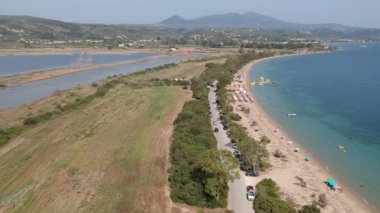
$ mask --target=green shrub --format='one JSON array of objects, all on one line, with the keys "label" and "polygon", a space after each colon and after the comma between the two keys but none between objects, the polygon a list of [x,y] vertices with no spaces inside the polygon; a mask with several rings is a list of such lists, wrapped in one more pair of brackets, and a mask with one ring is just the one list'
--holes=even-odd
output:
[{"label": "green shrub", "polygon": [[94,95],[96,97],[102,97],[106,95],[107,91],[108,90],[104,87],[101,87],[97,88],[97,89]]},{"label": "green shrub", "polygon": [[264,144],[269,144],[271,142],[269,138],[268,137],[264,135],[264,136],[261,137],[260,142]]},{"label": "green shrub", "polygon": [[232,113],[231,115],[230,113],[230,119],[233,121],[240,121],[242,118],[240,115]]},{"label": "green shrub", "polygon": [[14,127],[6,128],[4,129],[0,128],[0,146],[2,146],[9,142],[9,140],[21,134],[26,128],[23,126],[19,127]]},{"label": "green shrub", "polygon": [[303,206],[301,210],[298,211],[298,213],[320,213],[320,209],[314,204],[310,205],[307,205]]},{"label": "green shrub", "polygon": [[26,125],[30,126],[35,125],[36,125],[40,122],[38,118],[34,117],[29,117],[25,119],[24,118],[23,124]]},{"label": "green shrub", "polygon": [[271,179],[263,179],[263,180],[259,182],[256,186],[256,197],[254,201],[254,208],[256,213],[294,213],[296,212],[292,205],[288,202],[280,199],[279,192],[279,188],[275,182]]}]

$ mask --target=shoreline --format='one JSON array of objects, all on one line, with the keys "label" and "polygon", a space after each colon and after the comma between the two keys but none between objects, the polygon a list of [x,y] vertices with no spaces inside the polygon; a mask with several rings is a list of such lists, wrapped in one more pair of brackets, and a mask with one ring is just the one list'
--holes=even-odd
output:
[{"label": "shoreline", "polygon": [[[330,190],[326,184],[320,182],[324,181],[329,177],[337,177],[334,173],[327,168],[313,153],[306,149],[286,132],[282,129],[280,124],[269,115],[258,102],[256,97],[249,87],[244,86],[249,96],[254,100],[254,103],[247,103],[251,110],[248,119],[253,119],[257,122],[261,132],[258,134],[252,131],[252,127],[247,128],[251,136],[257,136],[264,135],[270,138],[272,142],[268,144],[267,149],[271,154],[269,159],[274,168],[272,168],[263,176],[274,179],[279,185],[282,190],[288,193],[288,197],[292,197],[298,205],[300,200],[302,205],[307,204],[301,202],[305,199],[303,190],[295,188],[293,183],[292,176],[298,176],[304,179],[311,178],[306,181],[315,192],[321,193],[325,193],[330,204],[325,208],[321,209],[325,212],[343,211],[348,212],[371,212],[373,211],[366,202],[365,199],[356,195],[349,186],[342,184],[339,185],[344,185],[344,193],[340,194],[338,192]],[[275,56],[253,61],[246,65],[243,69],[239,71],[244,82],[250,82],[249,76],[254,70],[254,66],[260,62],[280,57],[285,57],[309,54],[319,54],[317,53],[301,53],[297,54],[291,54]],[[272,156],[274,150],[279,150],[287,156],[286,168],[278,167],[284,163]],[[279,174],[286,174],[287,180],[277,181],[278,177],[275,177]],[[305,156],[313,156],[313,161],[307,163],[304,159]],[[303,168],[308,170],[308,173],[298,170],[295,168]],[[292,150],[299,147],[300,151],[296,152]],[[274,129],[279,129],[281,132],[275,132]],[[288,144],[287,141],[292,141],[292,144]],[[334,198],[334,203],[330,201]],[[243,115],[242,117],[248,117]]]}]

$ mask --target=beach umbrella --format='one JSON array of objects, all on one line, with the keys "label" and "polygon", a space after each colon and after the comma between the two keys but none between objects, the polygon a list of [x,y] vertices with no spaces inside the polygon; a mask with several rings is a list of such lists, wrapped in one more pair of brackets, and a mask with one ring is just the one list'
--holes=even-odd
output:
[{"label": "beach umbrella", "polygon": [[328,177],[327,182],[331,188],[335,189],[336,187],[337,189],[337,184],[334,179],[330,178],[329,179]]}]

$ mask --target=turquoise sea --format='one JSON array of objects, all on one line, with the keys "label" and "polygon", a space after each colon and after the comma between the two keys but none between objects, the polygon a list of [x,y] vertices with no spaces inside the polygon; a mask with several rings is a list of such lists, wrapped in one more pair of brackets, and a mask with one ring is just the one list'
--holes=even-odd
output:
[{"label": "turquoise sea", "polygon": [[[271,86],[261,86],[251,87],[261,105],[270,116],[280,124],[294,139],[332,171],[339,185],[350,188],[361,197],[368,201],[371,206],[380,209],[380,98],[380,44],[368,44],[347,43],[338,45],[339,51],[311,55],[291,56],[272,59],[260,62],[254,67],[254,71],[250,73],[250,80],[256,80],[261,76],[268,78],[277,83],[277,87]],[[348,150],[344,153],[339,151],[338,145],[344,146]],[[287,113],[296,113],[297,116],[288,117]]]}]

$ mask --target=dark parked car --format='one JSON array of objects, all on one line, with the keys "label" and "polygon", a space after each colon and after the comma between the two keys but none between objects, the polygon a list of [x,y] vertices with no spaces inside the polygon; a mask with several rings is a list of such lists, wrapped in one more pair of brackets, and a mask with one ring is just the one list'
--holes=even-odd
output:
[{"label": "dark parked car", "polygon": [[252,166],[246,163],[247,162],[242,162],[240,165],[240,170],[244,171],[248,171],[252,170]]},{"label": "dark parked car", "polygon": [[219,132],[219,130],[220,129],[216,128],[215,127],[214,132]]},{"label": "dark parked car", "polygon": [[258,177],[259,175],[259,171],[255,169],[251,169],[253,170],[249,170],[245,172],[246,177],[247,176]]},{"label": "dark parked car", "polygon": [[239,158],[241,154],[239,150],[235,150],[233,153],[236,158]]}]

